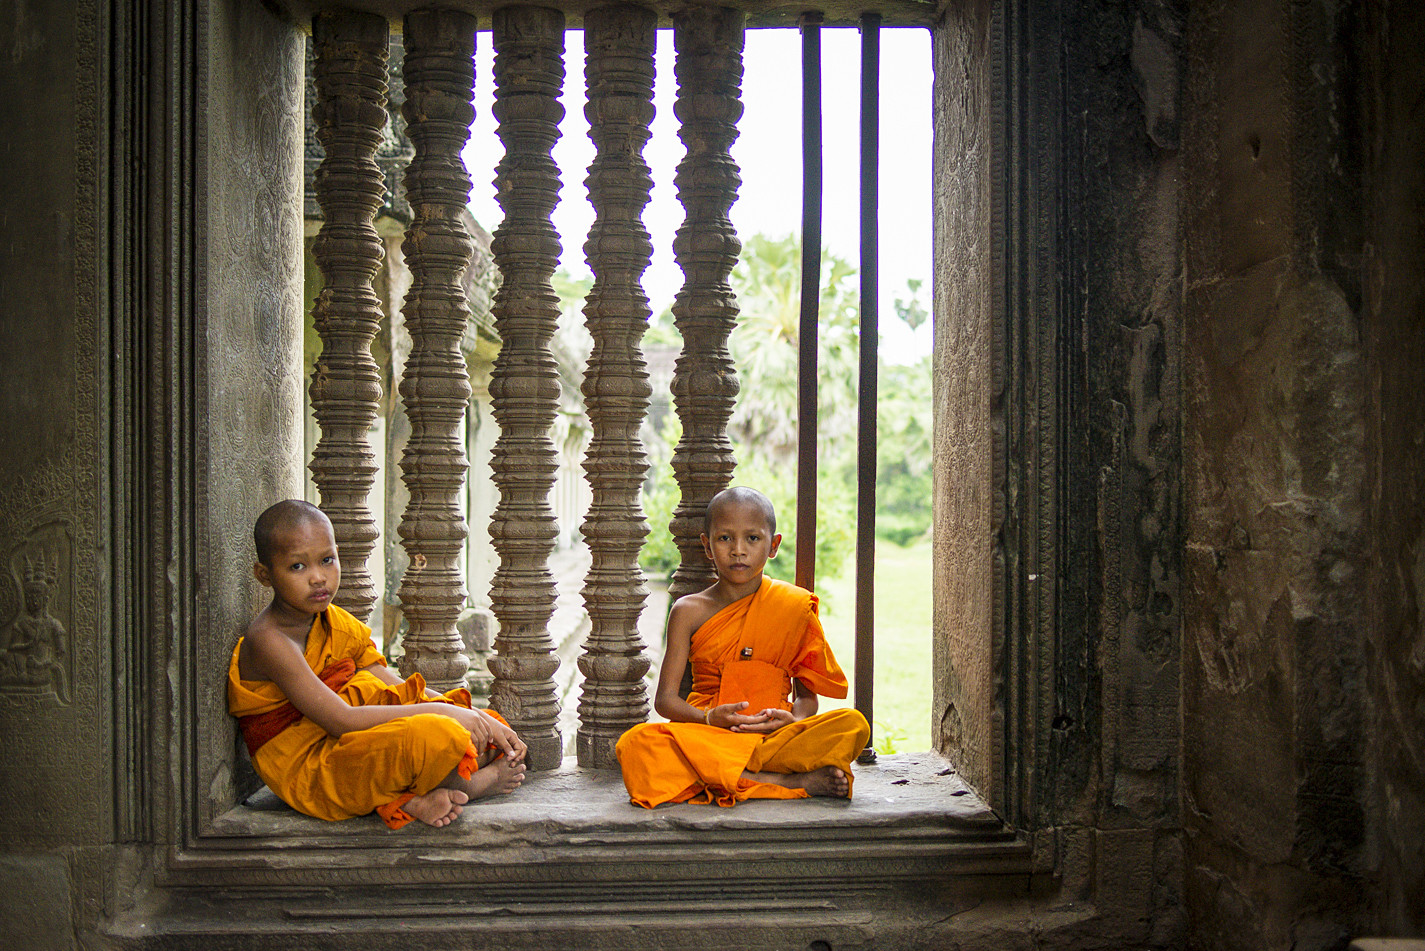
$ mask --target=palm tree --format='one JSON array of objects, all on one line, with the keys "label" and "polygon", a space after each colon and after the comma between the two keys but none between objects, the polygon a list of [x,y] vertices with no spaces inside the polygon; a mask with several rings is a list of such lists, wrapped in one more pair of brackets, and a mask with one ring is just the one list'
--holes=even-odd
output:
[{"label": "palm tree", "polygon": [[[749,238],[730,280],[741,307],[738,323],[728,343],[743,386],[728,430],[734,442],[766,455],[769,462],[791,466],[796,457],[798,405],[797,394],[801,267],[801,244],[795,236],[775,238],[759,234]],[[819,321],[818,363],[820,432],[835,440],[854,431],[859,306],[851,281],[857,271],[845,261],[823,250]],[[834,444],[824,448],[823,455],[834,450]]]}]

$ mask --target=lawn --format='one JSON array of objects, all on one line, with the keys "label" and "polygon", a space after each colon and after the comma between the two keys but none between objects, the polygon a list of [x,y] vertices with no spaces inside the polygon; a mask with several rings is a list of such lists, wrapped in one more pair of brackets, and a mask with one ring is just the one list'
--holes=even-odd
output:
[{"label": "lawn", "polygon": [[[873,744],[880,752],[921,752],[930,748],[931,666],[931,546],[928,538],[905,548],[884,540],[877,543],[875,574],[875,680],[873,710]],[[822,599],[822,619],[831,647],[852,682],[853,695],[845,702],[823,700],[822,709],[851,705],[854,694],[854,632],[855,606],[854,565],[849,564],[841,577],[820,580],[817,586]]]}]

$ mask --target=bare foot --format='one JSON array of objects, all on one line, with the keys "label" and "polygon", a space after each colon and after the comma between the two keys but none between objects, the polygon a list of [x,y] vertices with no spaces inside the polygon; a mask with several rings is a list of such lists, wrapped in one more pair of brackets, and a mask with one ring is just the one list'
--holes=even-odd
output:
[{"label": "bare foot", "polygon": [[850,794],[850,783],[845,773],[839,768],[832,766],[825,766],[813,771],[802,773],[744,772],[743,776],[754,781],[767,783],[784,787],[805,789],[809,796],[840,798],[848,798]]},{"label": "bare foot", "polygon": [[460,815],[463,805],[469,798],[467,794],[461,790],[439,787],[423,795],[413,797],[402,808],[406,813],[428,825],[439,828],[447,825]]},{"label": "bare foot", "polygon": [[520,786],[525,778],[526,766],[524,760],[513,761],[504,755],[484,765],[471,775],[470,779],[462,781],[462,786],[472,800],[489,796],[509,793]]}]

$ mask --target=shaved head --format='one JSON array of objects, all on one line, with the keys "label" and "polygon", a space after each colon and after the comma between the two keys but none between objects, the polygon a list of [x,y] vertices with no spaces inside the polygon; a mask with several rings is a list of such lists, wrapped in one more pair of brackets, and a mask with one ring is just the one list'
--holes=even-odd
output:
[{"label": "shaved head", "polygon": [[273,504],[261,514],[254,525],[253,537],[258,561],[270,569],[275,536],[279,533],[304,524],[316,522],[331,526],[328,518],[317,506],[302,500],[290,499]]},{"label": "shaved head", "polygon": [[725,489],[715,495],[709,503],[705,512],[703,524],[703,534],[707,535],[714,517],[723,510],[733,506],[744,505],[756,508],[766,520],[769,536],[776,534],[776,519],[774,506],[768,497],[760,491],[751,488],[738,486]]}]

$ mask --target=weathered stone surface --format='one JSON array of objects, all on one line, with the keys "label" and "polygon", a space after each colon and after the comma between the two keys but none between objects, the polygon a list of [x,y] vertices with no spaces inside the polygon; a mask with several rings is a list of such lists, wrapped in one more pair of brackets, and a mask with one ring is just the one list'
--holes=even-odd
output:
[{"label": "weathered stone surface", "polygon": [[1368,816],[1379,829],[1379,867],[1373,871],[1382,885],[1374,934],[1425,936],[1425,695],[1425,452],[1425,332],[1425,233],[1420,224],[1425,204],[1425,126],[1417,107],[1425,93],[1425,76],[1409,51],[1425,45],[1425,9],[1416,3],[1371,7],[1360,26],[1367,83],[1362,113],[1370,133],[1365,154],[1368,201],[1361,267],[1363,336],[1368,391],[1365,427],[1373,458],[1369,499],[1372,539],[1365,632],[1366,659],[1364,681],[1368,697],[1369,756],[1363,766],[1373,790]]},{"label": "weathered stone surface", "polygon": [[[0,395],[0,664],[0,845],[11,849],[26,843],[40,848],[100,842],[113,833],[107,785],[74,786],[75,770],[96,776],[106,775],[104,744],[114,735],[105,718],[104,637],[101,472],[106,471],[100,428],[108,398],[99,365],[106,344],[98,241],[103,232],[95,185],[106,141],[98,121],[103,99],[99,16],[94,4],[5,10],[0,16],[0,34],[9,53],[0,60],[0,86],[8,103],[0,118],[4,140],[28,146],[5,151],[0,200],[8,243],[0,259],[0,291],[7,301],[0,317],[0,356],[6,363]],[[73,808],[94,818],[89,825],[67,821]]]},{"label": "weathered stone surface", "polygon": [[18,858],[0,857],[0,889],[7,897],[0,905],[0,933],[6,946],[34,951],[68,951],[76,947],[73,917],[71,913],[71,885],[65,860],[57,855]]},{"label": "weathered stone surface", "polygon": [[936,291],[934,305],[934,496],[936,535],[933,584],[934,626],[933,664],[945,674],[935,679],[931,724],[936,748],[955,760],[975,787],[994,800],[1004,795],[995,768],[993,634],[996,608],[994,539],[986,529],[993,522],[996,505],[992,378],[993,317],[992,308],[993,254],[990,237],[982,225],[990,207],[991,39],[990,4],[973,2],[950,11],[934,40],[933,53],[938,79],[933,107],[936,139],[945,145],[934,157]]},{"label": "weathered stone surface", "polygon": [[[204,359],[197,367],[179,345],[167,347],[177,382],[169,383],[167,407],[152,410],[174,427],[167,439],[197,441],[192,460],[151,460],[160,465],[150,478],[177,497],[191,478],[198,497],[186,524],[175,525],[173,545],[161,572],[171,586],[156,614],[142,617],[132,650],[144,658],[167,657],[174,618],[186,615],[195,626],[177,663],[194,670],[191,746],[174,747],[175,773],[188,779],[183,791],[203,821],[228,803],[245,782],[233,722],[227,713],[225,674],[237,635],[263,602],[264,590],[252,578],[252,525],[260,511],[277,500],[303,496],[302,345],[302,162],[300,152],[284,146],[297,141],[303,129],[302,40],[267,12],[245,4],[214,20],[204,70],[215,79],[203,126],[206,149],[202,156],[203,230],[214,256],[197,300],[194,336],[203,341]],[[182,688],[149,670],[131,703],[162,710],[153,694],[170,687],[180,697]],[[132,676],[138,657],[117,661],[113,679],[121,684]],[[134,796],[139,804],[155,796],[152,778],[139,776]],[[145,759],[154,727],[150,722],[131,741]],[[180,282],[165,294],[197,293]],[[186,467],[200,460],[204,466],[190,477]]]},{"label": "weathered stone surface", "polygon": [[[1420,533],[1419,400],[1421,245],[1418,228],[1401,227],[1395,209],[1420,206],[1419,142],[1419,123],[1401,121],[1398,96],[1418,100],[1422,83],[1398,46],[1400,34],[1420,37],[1420,11],[1376,10],[1364,26],[1345,5],[1208,4],[1193,8],[1184,149],[1203,158],[1189,170],[1185,243],[1189,285],[1184,353],[1190,406],[1184,416],[1189,491],[1184,666],[1188,906],[1203,947],[1326,948],[1383,917],[1393,929],[1420,931],[1421,877],[1403,868],[1420,867],[1422,758],[1385,756],[1403,768],[1388,782],[1376,757],[1419,736],[1423,684],[1409,657],[1417,629],[1410,620],[1412,548]],[[1362,902],[1374,875],[1391,885]],[[1361,187],[1377,197],[1363,208]]]}]

